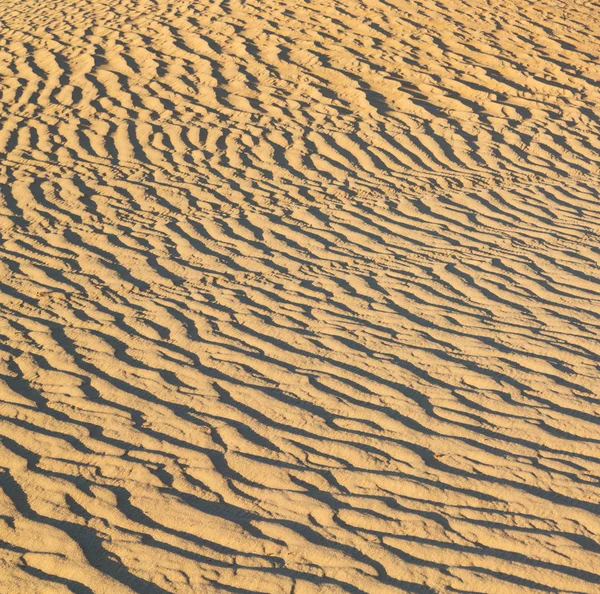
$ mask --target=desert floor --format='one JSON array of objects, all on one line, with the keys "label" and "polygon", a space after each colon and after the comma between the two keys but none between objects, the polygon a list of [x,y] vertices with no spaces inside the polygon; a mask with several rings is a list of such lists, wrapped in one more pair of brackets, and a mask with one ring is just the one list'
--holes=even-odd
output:
[{"label": "desert floor", "polygon": [[600,5],[599,1],[469,0],[3,0],[0,6],[0,593],[159,594],[600,593]]}]

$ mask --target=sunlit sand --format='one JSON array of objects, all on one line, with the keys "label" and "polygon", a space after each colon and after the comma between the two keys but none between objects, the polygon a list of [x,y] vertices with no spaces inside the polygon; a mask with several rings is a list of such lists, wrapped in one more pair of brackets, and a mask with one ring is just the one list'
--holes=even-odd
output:
[{"label": "sunlit sand", "polygon": [[0,594],[172,594],[600,593],[600,272],[600,6],[597,2],[344,0],[277,1],[7,0],[0,3]]}]

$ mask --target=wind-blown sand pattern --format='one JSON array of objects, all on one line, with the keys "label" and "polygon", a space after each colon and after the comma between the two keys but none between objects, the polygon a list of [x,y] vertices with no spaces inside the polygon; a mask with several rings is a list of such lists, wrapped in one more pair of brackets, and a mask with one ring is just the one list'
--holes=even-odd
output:
[{"label": "wind-blown sand pattern", "polygon": [[600,3],[580,1],[260,0],[209,2],[183,0],[4,0],[0,5],[0,215],[0,593],[443,593],[600,592],[600,274]]}]

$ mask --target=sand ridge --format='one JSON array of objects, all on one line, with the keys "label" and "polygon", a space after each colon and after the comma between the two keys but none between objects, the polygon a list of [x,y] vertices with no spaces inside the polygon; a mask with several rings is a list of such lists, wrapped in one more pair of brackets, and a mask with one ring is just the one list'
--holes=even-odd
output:
[{"label": "sand ridge", "polygon": [[0,592],[14,593],[443,593],[600,592],[599,326],[600,4],[596,2],[346,0],[193,2],[189,0],[9,0],[0,5]]}]

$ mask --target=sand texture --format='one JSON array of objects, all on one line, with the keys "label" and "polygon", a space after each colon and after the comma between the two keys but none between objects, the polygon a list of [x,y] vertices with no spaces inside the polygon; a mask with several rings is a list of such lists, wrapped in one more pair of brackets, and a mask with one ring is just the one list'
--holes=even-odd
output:
[{"label": "sand texture", "polygon": [[4,0],[0,1],[0,594],[159,594],[600,593],[600,2],[577,0]]}]

